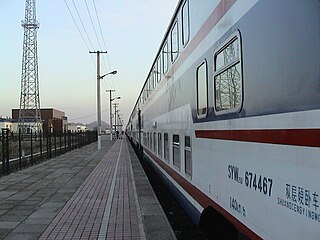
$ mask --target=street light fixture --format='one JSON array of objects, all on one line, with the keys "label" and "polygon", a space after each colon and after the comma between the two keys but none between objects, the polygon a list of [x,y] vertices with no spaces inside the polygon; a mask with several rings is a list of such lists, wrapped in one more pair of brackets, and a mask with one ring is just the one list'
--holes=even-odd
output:
[{"label": "street light fixture", "polygon": [[98,150],[102,149],[101,148],[101,106],[100,89],[100,80],[104,78],[105,76],[109,75],[113,75],[117,74],[117,71],[115,70],[104,75],[100,76],[100,64],[98,60],[97,75],[97,109],[98,115],[97,113],[98,121]]},{"label": "street light fixture", "polygon": [[[111,98],[111,92],[109,89],[110,93],[110,108],[109,106],[110,112],[110,140],[114,139],[113,138],[112,131],[112,101],[114,100],[121,99],[121,97],[119,96],[115,98]],[[107,91],[108,93],[108,90]]]},{"label": "street light fixture", "polygon": [[115,70],[111,72],[103,75],[99,77],[101,78],[99,79],[103,79],[105,76],[109,75],[113,75],[117,74],[117,71]]}]

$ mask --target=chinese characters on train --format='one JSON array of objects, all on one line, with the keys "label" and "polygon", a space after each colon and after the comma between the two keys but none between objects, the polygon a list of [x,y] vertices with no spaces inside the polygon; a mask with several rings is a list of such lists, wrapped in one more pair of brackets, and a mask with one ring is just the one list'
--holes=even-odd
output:
[{"label": "chinese characters on train", "polygon": [[319,200],[319,196],[318,192],[317,192],[312,189],[287,183],[285,186],[285,198],[278,197],[277,200],[278,205],[286,208],[298,214],[306,217],[309,219],[316,221],[320,223]]}]

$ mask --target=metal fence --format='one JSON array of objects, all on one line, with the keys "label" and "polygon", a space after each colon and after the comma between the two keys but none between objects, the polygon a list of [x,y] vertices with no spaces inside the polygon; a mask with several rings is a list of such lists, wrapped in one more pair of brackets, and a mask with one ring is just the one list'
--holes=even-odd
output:
[{"label": "metal fence", "polygon": [[9,129],[1,129],[1,144],[0,161],[1,159],[0,168],[0,176],[9,174],[14,171],[19,170],[43,161],[60,155],[77,148],[81,148],[81,147],[97,141],[97,131],[75,132],[70,132],[72,131],[57,133],[51,133],[43,134],[42,132],[36,133],[21,134],[21,132],[15,134],[9,131]]}]

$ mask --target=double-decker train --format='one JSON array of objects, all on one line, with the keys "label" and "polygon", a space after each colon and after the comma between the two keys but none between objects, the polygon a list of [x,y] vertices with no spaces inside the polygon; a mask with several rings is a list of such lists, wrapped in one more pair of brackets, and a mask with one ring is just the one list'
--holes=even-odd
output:
[{"label": "double-decker train", "polygon": [[208,228],[219,229],[222,222],[226,222],[249,239],[302,239],[315,240],[320,238],[320,0],[181,0],[178,4],[129,119],[126,129],[127,134],[161,174],[195,222]]}]

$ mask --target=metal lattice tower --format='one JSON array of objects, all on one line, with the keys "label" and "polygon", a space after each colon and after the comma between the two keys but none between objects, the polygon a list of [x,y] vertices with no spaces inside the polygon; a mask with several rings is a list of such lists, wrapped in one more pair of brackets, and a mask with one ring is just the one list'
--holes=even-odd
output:
[{"label": "metal lattice tower", "polygon": [[24,133],[28,133],[31,129],[33,132],[37,132],[41,130],[40,100],[39,95],[38,63],[37,42],[37,31],[39,27],[39,23],[36,19],[36,0],[26,0],[25,11],[25,18],[22,22],[22,26],[24,29],[23,54],[22,61],[21,90],[20,100],[19,123],[19,129]]}]

